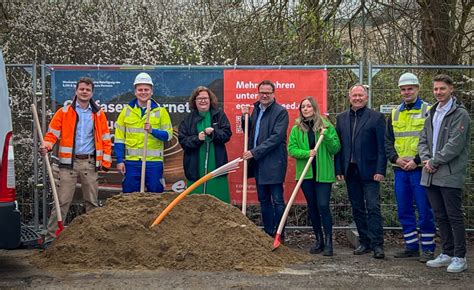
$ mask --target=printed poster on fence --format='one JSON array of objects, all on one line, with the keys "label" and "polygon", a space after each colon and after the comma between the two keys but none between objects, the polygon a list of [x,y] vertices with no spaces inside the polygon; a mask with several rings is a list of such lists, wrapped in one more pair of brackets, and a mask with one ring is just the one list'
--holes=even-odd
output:
[{"label": "printed poster on fence", "polygon": [[[165,191],[183,191],[186,185],[183,167],[183,151],[178,141],[178,128],[180,123],[191,111],[188,102],[189,97],[194,89],[198,86],[205,86],[214,91],[218,99],[219,106],[223,105],[223,68],[193,69],[187,68],[165,68],[144,70],[125,66],[110,66],[99,69],[95,67],[85,66],[51,66],[52,76],[52,89],[53,107],[59,107],[70,104],[74,96],[76,83],[79,78],[85,76],[92,78],[95,85],[93,93],[93,97],[97,104],[103,109],[107,116],[111,134],[114,138],[115,123],[120,113],[135,96],[133,84],[135,78],[138,73],[145,71],[151,76],[154,84],[153,91],[153,99],[166,109],[170,115],[174,131],[171,141],[165,143],[164,156],[164,178],[166,182]],[[121,192],[123,177],[116,168],[116,158],[113,150],[112,159],[112,168],[107,172],[99,172],[99,199],[104,199]],[[79,188],[76,192],[76,197],[81,198],[81,193]]]},{"label": "printed poster on fence", "polygon": [[[226,144],[230,160],[242,155],[243,150],[243,135],[240,126],[241,104],[252,104],[258,100],[257,85],[264,79],[268,79],[274,82],[277,87],[275,93],[277,101],[288,109],[290,120],[289,131],[298,113],[299,103],[304,96],[312,96],[317,99],[322,111],[326,112],[327,71],[323,70],[268,70],[256,69],[250,70],[228,69],[220,67],[202,69],[187,68],[155,68],[146,70],[151,76],[155,84],[153,98],[166,108],[170,114],[175,132],[172,141],[165,144],[165,168],[164,175],[166,182],[166,190],[180,191],[184,189],[185,179],[182,164],[183,152],[177,140],[177,129],[182,119],[191,112],[187,101],[193,89],[200,85],[208,86],[217,96],[219,107],[224,109],[232,125],[233,135],[230,142]],[[133,81],[135,77],[143,69],[118,66],[100,68],[87,66],[51,66],[52,78],[52,86],[53,108],[69,104],[74,96],[74,87],[77,80],[84,75],[90,77],[95,81],[94,98],[98,105],[102,107],[107,116],[112,136],[114,132],[114,123],[119,113],[134,96],[133,91]],[[103,199],[121,192],[121,182],[123,177],[116,169],[116,159],[113,153],[113,166],[109,172],[99,172],[99,198]],[[238,172],[229,174],[231,198],[233,204],[240,204],[242,196],[242,168]],[[287,177],[285,191],[286,198],[291,193],[295,184],[294,177],[294,160],[289,158]],[[253,178],[249,184],[249,204],[258,203]],[[296,203],[305,203],[303,196],[298,194]],[[80,198],[80,189],[75,194]]]},{"label": "printed poster on fence", "polygon": [[[299,114],[299,105],[301,100],[307,96],[313,96],[317,101],[323,114],[327,112],[327,70],[224,70],[224,110],[231,123],[233,135],[226,147],[229,155],[229,160],[242,156],[244,136],[241,126],[241,109],[242,105],[251,105],[251,112],[253,109],[253,105],[258,99],[258,84],[263,80],[271,80],[275,85],[275,98],[278,104],[283,106],[288,110],[289,116],[288,136],[291,129],[295,121]],[[242,203],[243,164],[238,171],[229,175],[229,185],[232,203]],[[295,160],[289,156],[285,185],[285,200],[288,200],[296,184],[295,177]],[[258,203],[255,184],[255,180],[251,178],[248,184],[248,204],[254,204]],[[301,192],[297,196],[295,202],[299,204],[305,204],[305,199]]]}]

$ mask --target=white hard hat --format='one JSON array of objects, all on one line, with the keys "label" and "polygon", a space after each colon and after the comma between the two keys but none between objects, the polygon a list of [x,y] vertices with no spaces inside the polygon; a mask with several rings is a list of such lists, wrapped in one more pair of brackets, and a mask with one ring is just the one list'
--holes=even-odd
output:
[{"label": "white hard hat", "polygon": [[409,85],[414,85],[418,86],[420,85],[417,76],[412,73],[405,73],[400,76],[398,84],[399,87]]},{"label": "white hard hat", "polygon": [[153,82],[152,79],[149,74],[142,72],[137,75],[133,84],[135,86],[138,84],[147,84],[153,86]]}]

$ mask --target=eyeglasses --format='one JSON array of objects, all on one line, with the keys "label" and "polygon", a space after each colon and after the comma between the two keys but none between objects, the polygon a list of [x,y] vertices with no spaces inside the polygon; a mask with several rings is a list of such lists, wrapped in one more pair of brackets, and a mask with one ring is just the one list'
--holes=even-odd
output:
[{"label": "eyeglasses", "polygon": [[196,98],[196,102],[205,102],[209,101],[209,98]]},{"label": "eyeglasses", "polygon": [[258,94],[262,96],[267,95],[265,96],[269,96],[273,94],[273,92],[259,92]]}]

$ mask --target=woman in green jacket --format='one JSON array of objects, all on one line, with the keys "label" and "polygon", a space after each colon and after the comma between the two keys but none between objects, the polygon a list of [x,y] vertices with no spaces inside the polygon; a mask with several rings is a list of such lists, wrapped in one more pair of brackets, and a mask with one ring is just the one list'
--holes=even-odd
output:
[{"label": "woman in green jacket", "polygon": [[[301,186],[306,200],[313,229],[316,236],[316,242],[310,249],[310,253],[315,254],[322,252],[326,256],[333,256],[332,237],[332,217],[329,203],[331,194],[332,183],[336,181],[333,157],[340,149],[340,144],[338,136],[334,127],[329,121],[321,115],[318,105],[313,97],[306,97],[301,102],[299,108],[300,113],[291,131],[288,144],[288,151],[290,156],[296,159],[296,179],[299,179],[306,164],[310,156],[315,156],[310,167],[305,175]],[[324,139],[316,153],[314,149],[316,143],[323,129],[324,129]],[[321,227],[322,222],[325,234],[324,239]]]}]

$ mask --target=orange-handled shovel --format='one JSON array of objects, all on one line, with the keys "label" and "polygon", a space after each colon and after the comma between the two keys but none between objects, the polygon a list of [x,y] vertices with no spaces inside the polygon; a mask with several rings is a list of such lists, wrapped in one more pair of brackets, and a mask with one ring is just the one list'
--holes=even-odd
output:
[{"label": "orange-handled shovel", "polygon": [[[248,160],[244,160],[243,167],[243,179],[242,200],[242,213],[246,216],[247,197],[248,177],[247,179],[248,173]],[[244,152],[248,151],[248,130],[249,114],[247,113],[243,115],[245,119],[244,132]]]},{"label": "orange-handled shovel", "polygon": [[[44,161],[46,165],[53,195],[58,222],[58,228],[55,233],[57,238],[63,229],[64,229],[59,200],[53,174],[48,155],[44,155]],[[31,108],[33,115],[34,121],[41,144],[44,144],[44,140],[43,135],[40,124],[36,108],[32,103]]]},{"label": "orange-handled shovel", "polygon": [[[140,192],[143,193],[145,192],[145,183],[146,165],[147,149],[148,131],[145,131],[144,140],[144,144],[142,158],[141,177],[140,188]],[[150,116],[151,100],[148,100],[146,106],[146,123],[149,123]]]},{"label": "orange-handled shovel", "polygon": [[[304,177],[312,162],[315,156],[310,156],[293,191],[286,207],[283,215],[280,222],[274,241],[273,248],[272,250],[276,250],[280,246],[281,242],[281,234],[283,230],[290,209],[292,205],[300,187],[304,179]],[[314,149],[317,153],[317,151],[324,138],[324,134],[325,128],[321,132],[317,142]]]}]

